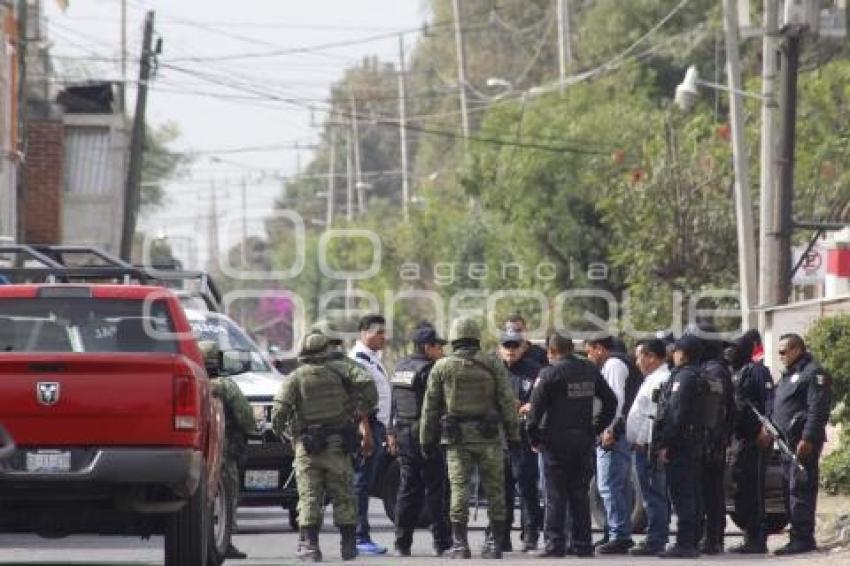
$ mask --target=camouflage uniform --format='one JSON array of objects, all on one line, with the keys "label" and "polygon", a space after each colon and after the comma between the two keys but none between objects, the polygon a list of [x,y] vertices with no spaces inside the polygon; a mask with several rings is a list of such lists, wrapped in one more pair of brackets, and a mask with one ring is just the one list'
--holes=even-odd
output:
[{"label": "camouflage uniform", "polygon": [[377,391],[370,375],[355,365],[347,363],[341,353],[328,351],[329,342],[326,336],[315,332],[305,338],[300,358],[301,366],[286,378],[274,402],[272,425],[276,433],[281,434],[285,432],[294,439],[295,451],[294,463],[299,496],[298,513],[302,539],[298,555],[303,559],[322,560],[318,545],[318,533],[322,520],[325,494],[329,496],[334,506],[334,522],[342,534],[342,559],[353,559],[356,555],[354,532],[356,517],[356,502],[352,488],[353,476],[351,454],[354,448],[351,444],[354,437],[356,416],[366,414],[375,408],[377,401]]},{"label": "camouflage uniform", "polygon": [[247,441],[247,435],[255,431],[255,423],[253,409],[235,382],[230,377],[218,377],[213,380],[213,392],[222,402],[225,414],[225,454],[222,472],[227,498],[227,502],[231,507],[234,533],[240,489],[240,480],[239,467],[245,452]]},{"label": "camouflage uniform", "polygon": [[469,511],[469,491],[473,470],[477,466],[483,488],[488,499],[488,512],[492,534],[482,556],[486,558],[501,558],[501,543],[505,529],[505,515],[503,452],[500,430],[511,446],[518,445],[520,439],[513,395],[510,386],[510,380],[503,363],[492,355],[482,353],[479,348],[480,330],[476,322],[470,319],[459,319],[453,324],[450,334],[453,350],[451,355],[436,362],[430,374],[420,422],[420,439],[423,451],[433,452],[438,441],[446,445],[451,497],[450,513],[453,535],[452,557],[470,557],[467,536],[467,527]]}]

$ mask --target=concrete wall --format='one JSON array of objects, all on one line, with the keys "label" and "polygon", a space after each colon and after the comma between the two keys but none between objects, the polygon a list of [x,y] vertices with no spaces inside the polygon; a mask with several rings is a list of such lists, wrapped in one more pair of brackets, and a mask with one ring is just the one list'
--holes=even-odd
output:
[{"label": "concrete wall", "polygon": [[122,115],[110,114],[65,114],[64,118],[66,142],[64,188],[63,241],[68,244],[92,245],[117,255],[120,245],[127,157],[129,138],[127,125]]},{"label": "concrete wall", "polygon": [[763,338],[765,350],[765,362],[771,369],[775,379],[779,376],[781,368],[777,351],[780,336],[787,333],[795,333],[804,336],[812,324],[819,319],[839,314],[845,314],[850,313],[850,294],[826,299],[820,299],[799,302],[772,308],[765,311],[765,329]]}]

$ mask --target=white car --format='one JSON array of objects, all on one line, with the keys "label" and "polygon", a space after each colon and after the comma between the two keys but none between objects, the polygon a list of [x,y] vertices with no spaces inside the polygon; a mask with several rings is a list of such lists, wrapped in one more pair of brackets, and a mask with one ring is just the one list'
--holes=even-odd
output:
[{"label": "white car", "polygon": [[199,341],[215,341],[221,351],[234,362],[228,365],[234,368],[227,374],[238,386],[253,407],[256,425],[255,433],[250,436],[245,459],[241,466],[241,505],[256,506],[280,505],[290,510],[290,515],[294,523],[297,494],[292,467],[293,454],[290,446],[275,435],[271,428],[271,416],[274,396],[278,393],[284,378],[273,366],[254,341],[229,317],[215,312],[185,308],[187,316],[194,333]]}]

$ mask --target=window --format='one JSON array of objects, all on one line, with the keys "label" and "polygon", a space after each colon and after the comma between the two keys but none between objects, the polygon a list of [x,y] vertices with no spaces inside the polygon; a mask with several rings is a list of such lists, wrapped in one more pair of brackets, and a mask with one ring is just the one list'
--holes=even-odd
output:
[{"label": "window", "polygon": [[153,301],[149,312],[144,313],[144,302],[140,300],[76,298],[45,298],[28,299],[0,299],[0,354],[7,352],[127,353],[140,352],[178,353],[178,344],[172,339],[161,339],[155,332],[173,333],[173,326],[165,301]]}]

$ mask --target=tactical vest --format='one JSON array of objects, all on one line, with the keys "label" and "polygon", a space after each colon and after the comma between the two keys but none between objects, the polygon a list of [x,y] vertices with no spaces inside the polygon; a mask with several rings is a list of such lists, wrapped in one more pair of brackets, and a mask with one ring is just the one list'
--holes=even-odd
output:
[{"label": "tactical vest", "polygon": [[447,414],[454,417],[469,418],[482,417],[492,414],[495,409],[495,373],[481,361],[452,355],[446,362],[446,374],[452,377],[445,385],[445,391],[447,410]]},{"label": "tactical vest", "polygon": [[723,436],[726,432],[728,415],[727,411],[726,390],[723,380],[720,376],[708,371],[705,366],[699,369],[699,384],[697,402],[697,415],[696,424],[700,427],[711,437]]},{"label": "tactical vest", "polygon": [[320,365],[306,364],[297,369],[293,377],[298,383],[300,402],[298,406],[298,420],[305,426],[318,424],[339,425],[349,421],[352,413],[351,400],[346,381],[346,377],[341,371],[332,369],[326,365]]},{"label": "tactical vest", "polygon": [[577,378],[564,379],[565,395],[554,401],[553,411],[556,415],[557,424],[559,429],[591,429],[593,425],[593,411],[595,395],[595,377],[588,372],[584,372],[587,374]]},{"label": "tactical vest", "polygon": [[396,410],[396,417],[401,420],[411,422],[419,419],[421,411],[422,398],[424,393],[424,381],[420,374],[431,362],[425,359],[415,358],[406,358],[396,367],[390,382],[392,389],[393,402]]}]

